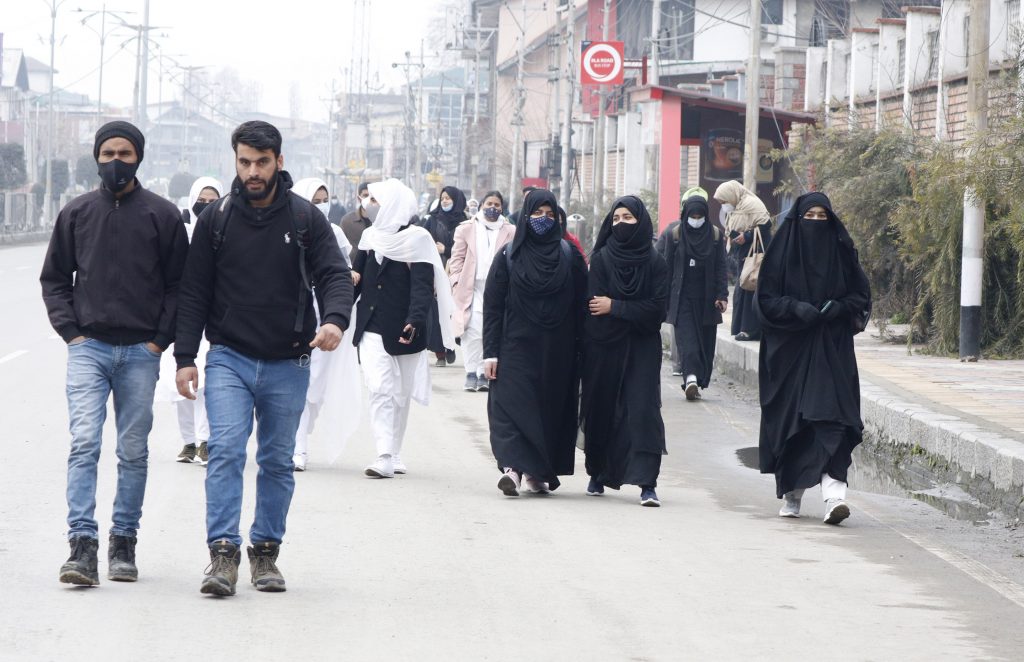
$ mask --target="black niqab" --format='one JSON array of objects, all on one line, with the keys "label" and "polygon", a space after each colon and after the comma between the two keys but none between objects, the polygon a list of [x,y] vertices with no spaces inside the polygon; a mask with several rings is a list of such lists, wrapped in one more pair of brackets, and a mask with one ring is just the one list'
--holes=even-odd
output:
[{"label": "black niqab", "polygon": [[530,192],[521,211],[521,222],[516,227],[516,233],[510,246],[506,249],[511,257],[510,283],[509,296],[511,305],[519,306],[528,319],[545,328],[552,328],[560,323],[569,312],[570,303],[563,295],[572,289],[563,287],[571,275],[571,259],[563,254],[562,243],[562,232],[555,229],[561,226],[557,223],[543,235],[538,235],[530,229],[529,217],[542,206],[547,205],[557,214],[558,202],[550,191],[540,189]]},{"label": "black niqab", "polygon": [[[615,201],[603,222],[593,249],[594,256],[603,249],[611,264],[608,275],[608,296],[614,299],[627,300],[647,295],[650,280],[653,226],[650,216],[643,203],[637,196],[623,196]],[[613,218],[615,211],[620,208],[627,208],[637,221],[633,226],[633,232],[623,241],[613,231]]]},{"label": "black niqab", "polygon": [[449,233],[453,235],[457,226],[461,223],[466,220],[465,211],[467,204],[465,195],[459,188],[452,186],[447,186],[442,189],[442,193],[447,193],[453,202],[452,210],[446,212],[442,209],[440,201],[435,211],[431,214],[436,220],[442,224]]}]

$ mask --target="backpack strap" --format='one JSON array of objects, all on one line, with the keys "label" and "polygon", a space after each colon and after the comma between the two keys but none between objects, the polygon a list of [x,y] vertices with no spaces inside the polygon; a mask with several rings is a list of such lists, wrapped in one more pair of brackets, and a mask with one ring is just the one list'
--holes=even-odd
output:
[{"label": "backpack strap", "polygon": [[304,324],[305,312],[307,307],[309,294],[313,288],[313,283],[310,277],[307,262],[307,251],[311,244],[309,227],[311,212],[311,203],[295,194],[289,192],[290,204],[290,213],[293,232],[299,252],[299,268],[302,280],[299,291],[298,303],[293,331],[301,334]]},{"label": "backpack strap", "polygon": [[216,205],[213,216],[211,232],[211,244],[215,257],[223,245],[227,224],[231,214],[232,209],[231,200],[231,193],[221,199]]}]

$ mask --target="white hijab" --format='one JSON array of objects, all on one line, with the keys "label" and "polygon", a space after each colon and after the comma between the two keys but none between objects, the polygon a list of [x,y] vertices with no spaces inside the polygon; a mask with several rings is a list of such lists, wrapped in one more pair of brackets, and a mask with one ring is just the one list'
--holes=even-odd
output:
[{"label": "white hijab", "polygon": [[392,261],[410,263],[418,262],[429,263],[433,266],[435,291],[444,348],[454,349],[455,345],[451,322],[451,316],[455,308],[448,279],[434,240],[426,229],[416,226],[411,226],[399,232],[416,216],[418,208],[415,195],[412,190],[397,179],[392,178],[381,182],[369,184],[369,193],[380,205],[380,209],[372,225],[362,233],[358,248],[363,251],[374,251],[378,260],[385,257]]},{"label": "white hijab", "polygon": [[[322,188],[329,193],[329,189],[324,181],[318,178],[304,178],[294,183],[291,190],[297,195],[311,202],[317,191]],[[331,224],[332,229],[346,263],[351,269],[351,245],[339,227],[335,224]]]}]

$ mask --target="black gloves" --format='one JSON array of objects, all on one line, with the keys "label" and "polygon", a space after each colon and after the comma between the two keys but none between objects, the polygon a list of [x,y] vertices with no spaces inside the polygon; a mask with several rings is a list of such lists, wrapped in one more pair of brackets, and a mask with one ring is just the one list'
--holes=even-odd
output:
[{"label": "black gloves", "polygon": [[831,305],[828,308],[822,315],[823,319],[826,323],[838,319],[844,314],[845,310],[844,304],[835,300],[830,300]]},{"label": "black gloves", "polygon": [[809,325],[819,321],[821,314],[818,309],[808,302],[798,301],[793,306],[793,315],[802,322]]}]

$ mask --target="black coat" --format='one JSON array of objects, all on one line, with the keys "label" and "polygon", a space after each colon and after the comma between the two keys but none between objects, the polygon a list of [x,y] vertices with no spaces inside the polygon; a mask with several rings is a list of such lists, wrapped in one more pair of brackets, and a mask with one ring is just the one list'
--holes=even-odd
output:
[{"label": "black coat", "polygon": [[[364,333],[368,331],[381,334],[386,352],[393,356],[414,354],[424,350],[427,343],[427,323],[430,310],[435,303],[434,292],[434,273],[432,264],[416,262],[410,265],[385,259],[379,265],[373,252],[357,251],[352,269],[362,276],[356,289],[357,301],[357,322],[352,344],[358,345]],[[416,335],[411,345],[400,344],[399,339],[407,323],[416,327]]]},{"label": "black coat", "polygon": [[113,344],[131,344],[150,341],[165,349],[174,339],[179,284],[188,253],[188,239],[177,208],[165,199],[143,188],[136,182],[135,188],[119,200],[104,188],[79,196],[62,209],[57,219],[44,260],[40,278],[43,296],[52,326],[66,342],[81,335]]},{"label": "black coat", "polygon": [[[659,238],[655,249],[663,256],[668,268],[668,277],[670,284],[667,319],[669,323],[676,324],[683,285],[689,259],[686,248],[686,242],[680,241],[679,232],[683,229],[679,220],[668,226]],[[705,294],[703,306],[703,324],[708,325],[718,325],[723,321],[722,315],[715,307],[715,300],[728,300],[727,263],[727,255],[724,238],[716,226],[714,230],[715,239],[714,244],[708,257],[705,261]]]}]

